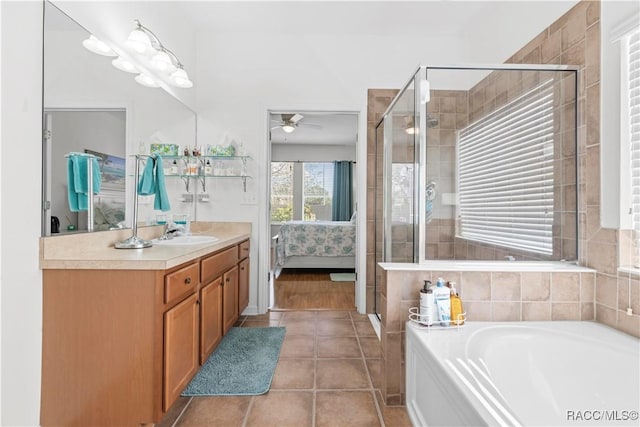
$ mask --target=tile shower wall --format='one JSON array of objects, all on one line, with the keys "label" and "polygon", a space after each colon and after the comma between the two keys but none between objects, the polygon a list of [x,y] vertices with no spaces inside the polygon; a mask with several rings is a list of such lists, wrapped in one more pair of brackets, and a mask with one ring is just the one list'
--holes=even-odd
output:
[{"label": "tile shower wall", "polygon": [[[377,262],[381,260],[382,238],[382,173],[382,139],[380,135],[378,148],[376,145],[376,125],[399,90],[395,89],[368,89],[367,122],[367,216],[366,249],[367,253],[366,276],[366,307],[367,313],[374,313],[374,303],[377,299],[380,308],[380,293],[375,292],[375,286],[376,275],[380,276],[380,270],[376,268]],[[376,228],[376,220],[379,222]],[[377,151],[381,154],[376,156]]]},{"label": "tile shower wall", "polygon": [[[577,150],[579,169],[578,181],[579,259],[581,264],[597,270],[595,302],[595,314],[596,320],[640,338],[640,311],[635,310],[640,304],[638,276],[629,277],[626,273],[618,273],[617,268],[628,259],[637,259],[638,251],[627,241],[631,233],[627,230],[604,229],[600,225],[601,188],[600,183],[600,39],[600,1],[589,1],[583,0],[527,44],[505,62],[514,63],[570,64],[580,66],[578,88],[579,115],[578,120],[579,127]],[[628,306],[632,307],[635,314],[628,316],[625,311]]]},{"label": "tile shower wall", "polygon": [[[640,338],[640,282],[639,277],[617,272],[618,265],[638,263],[638,248],[634,246],[630,231],[600,228],[600,2],[583,0],[532,40],[509,59],[509,63],[569,64],[580,66],[578,89],[579,104],[578,121],[579,126],[577,151],[579,167],[578,184],[579,251],[578,258],[581,264],[597,270],[593,280],[580,273],[579,278],[550,275],[546,273],[519,273],[519,280],[496,273],[477,277],[477,287],[469,284],[468,273],[459,273],[465,306],[472,318],[542,319],[559,320],[566,317],[585,320],[591,318]],[[382,355],[382,386],[384,399],[391,404],[404,402],[404,334],[405,310],[411,303],[411,295],[419,285],[403,285],[421,279],[402,277],[409,272],[389,272],[381,271],[381,305],[385,317],[381,326]],[[386,93],[389,103],[395,91],[373,91],[369,92],[369,114],[386,109],[379,104]],[[374,212],[372,207],[368,212],[368,247],[373,238]],[[370,170],[368,208],[375,195],[375,172]],[[373,286],[374,258],[368,254],[367,284]],[[368,166],[375,165],[375,145],[370,141]],[[628,306],[635,312],[632,316],[625,315]],[[373,137],[374,127],[370,126],[369,137]],[[516,299],[519,288],[520,300]],[[432,272],[437,278],[439,273]]]}]

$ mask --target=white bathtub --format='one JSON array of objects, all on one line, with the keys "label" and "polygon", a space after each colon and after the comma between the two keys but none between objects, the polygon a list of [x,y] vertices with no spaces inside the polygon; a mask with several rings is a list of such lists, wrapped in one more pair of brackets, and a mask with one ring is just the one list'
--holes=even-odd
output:
[{"label": "white bathtub", "polygon": [[640,407],[640,340],[595,322],[557,322],[470,322],[460,329],[440,330],[417,329],[411,322],[406,327],[406,385],[407,409],[414,426],[474,426],[491,425],[518,426],[603,425],[610,426],[639,425],[638,414]]}]

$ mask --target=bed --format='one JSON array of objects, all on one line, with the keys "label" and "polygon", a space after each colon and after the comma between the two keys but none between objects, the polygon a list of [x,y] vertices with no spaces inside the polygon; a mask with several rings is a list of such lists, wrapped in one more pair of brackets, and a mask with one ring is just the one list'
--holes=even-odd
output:
[{"label": "bed", "polygon": [[277,268],[355,268],[355,221],[316,221],[312,222],[298,221],[290,221],[282,224],[277,238],[276,247]]}]

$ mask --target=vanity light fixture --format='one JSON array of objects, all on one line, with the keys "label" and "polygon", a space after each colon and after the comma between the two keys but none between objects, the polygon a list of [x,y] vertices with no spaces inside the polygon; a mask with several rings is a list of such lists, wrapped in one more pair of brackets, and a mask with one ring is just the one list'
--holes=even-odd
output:
[{"label": "vanity light fixture", "polygon": [[118,57],[112,61],[112,65],[122,71],[137,74],[135,80],[142,85],[153,88],[159,87],[162,81],[179,88],[191,88],[193,84],[185,70],[184,66],[173,52],[166,48],[152,31],[142,25],[139,20],[133,20],[136,26],[127,39],[124,44],[131,55],[126,57],[134,60],[131,61],[120,56],[106,44],[92,35],[87,39],[83,41],[83,45],[89,50],[100,55]]},{"label": "vanity light fixture", "polygon": [[[125,44],[133,53],[137,55],[136,59],[158,73],[159,77],[176,87],[185,88],[191,88],[193,85],[186,72],[183,65],[179,60],[175,54],[164,46],[156,35],[149,29],[141,24],[139,20],[134,20],[136,27],[130,34]],[[148,83],[151,76],[141,74],[135,79],[140,83],[146,85],[143,81]]]},{"label": "vanity light fixture", "polygon": [[140,84],[144,86],[152,88],[156,88],[160,86],[158,82],[152,77],[145,73],[139,73],[134,79]]},{"label": "vanity light fixture", "polygon": [[90,35],[90,37],[82,42],[83,46],[87,49],[94,53],[105,56],[118,56],[108,45],[97,38],[93,35]]},{"label": "vanity light fixture", "polygon": [[126,72],[139,74],[139,71],[135,65],[121,57],[118,57],[112,61],[112,65],[120,70]]}]

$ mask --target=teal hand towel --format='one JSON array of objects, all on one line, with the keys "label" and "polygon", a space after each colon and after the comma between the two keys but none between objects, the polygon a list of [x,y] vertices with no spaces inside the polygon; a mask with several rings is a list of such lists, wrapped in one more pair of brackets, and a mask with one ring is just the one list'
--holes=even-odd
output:
[{"label": "teal hand towel", "polygon": [[164,174],[161,155],[155,154],[148,158],[142,175],[139,181],[137,190],[139,195],[155,195],[154,202],[154,210],[169,211],[170,209],[170,205],[165,185]]},{"label": "teal hand towel", "polygon": [[101,186],[101,176],[99,164],[97,158],[77,153],[69,153],[67,161],[67,173],[68,201],[70,210],[74,212],[88,210],[88,177],[87,165],[90,160],[93,165],[92,177],[93,181],[93,194],[99,194]]}]

